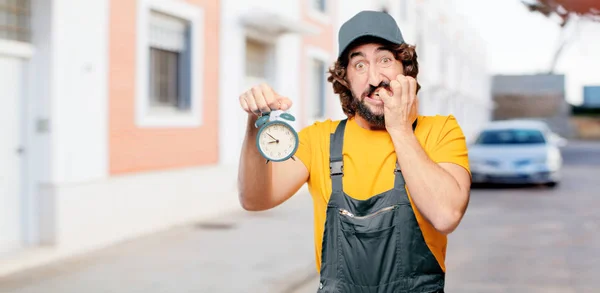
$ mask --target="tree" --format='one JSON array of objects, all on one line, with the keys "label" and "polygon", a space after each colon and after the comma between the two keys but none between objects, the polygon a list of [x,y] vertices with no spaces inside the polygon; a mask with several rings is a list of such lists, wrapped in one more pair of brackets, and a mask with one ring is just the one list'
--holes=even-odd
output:
[{"label": "tree", "polygon": [[555,52],[550,64],[549,73],[552,74],[555,70],[556,65],[560,56],[564,49],[574,38],[578,30],[579,20],[583,19],[600,22],[600,1],[594,0],[529,0],[531,1],[522,0],[521,2],[532,12],[537,12],[549,18],[551,17],[558,16],[560,20],[559,25],[561,28],[561,40]]}]

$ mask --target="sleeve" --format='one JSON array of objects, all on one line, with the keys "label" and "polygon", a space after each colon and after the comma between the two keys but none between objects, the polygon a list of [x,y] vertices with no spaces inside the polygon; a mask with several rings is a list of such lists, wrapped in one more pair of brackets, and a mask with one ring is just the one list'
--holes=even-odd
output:
[{"label": "sleeve", "polygon": [[456,119],[453,115],[440,117],[443,121],[439,122],[441,126],[439,135],[430,157],[435,163],[453,163],[461,166],[467,170],[471,174],[469,163],[467,146],[465,137]]},{"label": "sleeve", "polygon": [[301,161],[306,167],[310,174],[311,166],[311,158],[312,154],[311,145],[311,138],[314,131],[312,126],[307,126],[298,132],[299,143],[297,151],[296,149],[295,157]]}]

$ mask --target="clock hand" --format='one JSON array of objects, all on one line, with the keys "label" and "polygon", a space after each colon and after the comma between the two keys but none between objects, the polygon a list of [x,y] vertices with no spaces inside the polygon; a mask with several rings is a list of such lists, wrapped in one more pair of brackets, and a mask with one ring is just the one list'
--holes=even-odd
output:
[{"label": "clock hand", "polygon": [[276,143],[280,142],[279,141],[279,140],[275,138],[268,133],[266,134],[271,137],[271,138],[275,140]]}]

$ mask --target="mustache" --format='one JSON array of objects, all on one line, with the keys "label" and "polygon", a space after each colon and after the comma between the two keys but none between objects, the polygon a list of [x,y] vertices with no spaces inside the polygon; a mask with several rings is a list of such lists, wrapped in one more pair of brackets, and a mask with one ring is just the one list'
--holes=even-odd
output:
[{"label": "mustache", "polygon": [[371,85],[369,87],[363,94],[363,98],[369,96],[370,96],[376,91],[381,88],[385,89],[386,90],[391,91],[391,90],[389,82],[384,82],[382,81],[379,85],[375,86]]}]

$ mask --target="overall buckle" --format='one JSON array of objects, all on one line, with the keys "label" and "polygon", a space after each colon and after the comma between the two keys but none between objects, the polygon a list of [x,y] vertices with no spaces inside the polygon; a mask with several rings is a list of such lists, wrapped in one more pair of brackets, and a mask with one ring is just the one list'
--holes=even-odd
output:
[{"label": "overall buckle", "polygon": [[335,162],[330,162],[330,177],[333,176],[343,175],[343,161],[333,161]]}]

